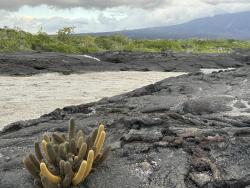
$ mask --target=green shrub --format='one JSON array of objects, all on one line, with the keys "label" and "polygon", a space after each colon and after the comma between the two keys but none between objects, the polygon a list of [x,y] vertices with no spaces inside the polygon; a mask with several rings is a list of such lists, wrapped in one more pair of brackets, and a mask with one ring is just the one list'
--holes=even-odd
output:
[{"label": "green shrub", "polygon": [[131,52],[135,51],[142,52],[157,52],[168,51],[200,53],[227,53],[239,48],[250,49],[250,41],[243,41],[231,39],[227,40],[222,39],[218,40],[198,39],[194,38],[190,39],[175,40],[171,39],[152,40],[132,39],[119,34],[108,36],[73,35],[74,28],[70,27],[64,27],[58,31],[57,35],[49,35],[44,32],[40,31],[36,34],[31,34],[18,29],[12,29],[6,28],[0,29],[0,52],[9,52],[26,51],[37,50],[53,52],[74,53],[90,53],[104,51],[126,51]]}]

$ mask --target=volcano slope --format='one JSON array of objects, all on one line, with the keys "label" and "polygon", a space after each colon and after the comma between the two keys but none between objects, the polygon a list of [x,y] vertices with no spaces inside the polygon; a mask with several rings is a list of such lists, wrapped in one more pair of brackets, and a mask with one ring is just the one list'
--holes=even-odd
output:
[{"label": "volcano slope", "polygon": [[136,187],[169,188],[223,187],[242,188],[250,184],[250,66],[231,71],[214,73],[207,75],[200,73],[194,73],[164,80],[122,95],[106,98],[94,103],[66,107],[62,109],[58,109],[35,120],[17,122],[9,125],[0,133],[0,188],[33,188],[33,180],[23,166],[22,159],[27,152],[33,151],[33,141],[41,140],[42,134],[57,131],[66,132],[69,118],[74,117],[78,126],[88,133],[101,122],[106,125],[107,133],[107,144],[112,144],[112,152],[108,160],[94,172],[90,175],[81,187],[88,188],[119,188],[123,187],[132,188]]}]

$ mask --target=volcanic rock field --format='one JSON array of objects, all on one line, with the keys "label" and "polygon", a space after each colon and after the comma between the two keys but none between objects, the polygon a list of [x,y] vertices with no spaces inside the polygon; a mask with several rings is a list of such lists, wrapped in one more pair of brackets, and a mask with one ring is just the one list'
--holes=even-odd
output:
[{"label": "volcanic rock field", "polygon": [[[34,141],[40,141],[44,133],[61,132],[67,132],[68,120],[74,117],[78,126],[88,135],[100,122],[106,125],[107,138],[106,144],[112,144],[112,152],[106,162],[92,173],[79,188],[199,188],[242,188],[250,186],[250,51],[239,51],[231,54],[202,54],[198,55],[185,53],[129,53],[109,52],[89,55],[97,57],[100,61],[80,55],[69,55],[53,53],[34,53],[0,54],[0,74],[10,76],[25,76],[43,73],[58,72],[64,74],[112,71],[165,71],[188,72],[189,74],[168,78],[153,84],[117,96],[107,97],[95,102],[57,109],[34,120],[20,121],[7,125],[0,133],[0,188],[34,188],[33,180],[23,166],[22,159],[27,152],[34,151]],[[235,69],[204,74],[199,71],[204,68],[218,69],[235,68]]]}]

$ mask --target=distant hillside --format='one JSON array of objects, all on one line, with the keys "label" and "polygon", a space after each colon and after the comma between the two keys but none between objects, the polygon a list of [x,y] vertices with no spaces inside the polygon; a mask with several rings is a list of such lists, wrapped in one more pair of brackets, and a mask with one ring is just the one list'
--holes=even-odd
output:
[{"label": "distant hillside", "polygon": [[127,36],[133,38],[148,38],[146,39],[172,38],[177,39],[182,38],[182,39],[195,37],[202,38],[210,38],[214,39],[218,38],[237,39],[250,39],[250,12],[240,12],[242,13],[227,14],[197,19],[186,23],[172,26],[160,27],[139,29],[133,30],[127,30],[115,32],[98,33],[94,33],[95,36],[105,35],[105,36],[114,34],[115,33],[119,33]]}]

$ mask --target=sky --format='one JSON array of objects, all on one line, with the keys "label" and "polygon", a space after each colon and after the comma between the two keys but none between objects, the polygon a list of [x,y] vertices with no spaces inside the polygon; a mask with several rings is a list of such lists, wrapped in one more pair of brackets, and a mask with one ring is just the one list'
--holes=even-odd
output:
[{"label": "sky", "polygon": [[232,13],[246,11],[250,11],[250,0],[0,0],[0,27],[8,26],[12,28],[17,27],[29,32],[35,33],[42,29],[44,31],[48,33],[53,34],[63,27],[75,27],[75,33],[102,32],[151,27],[173,25],[186,22],[198,18],[212,16],[219,14]]}]

